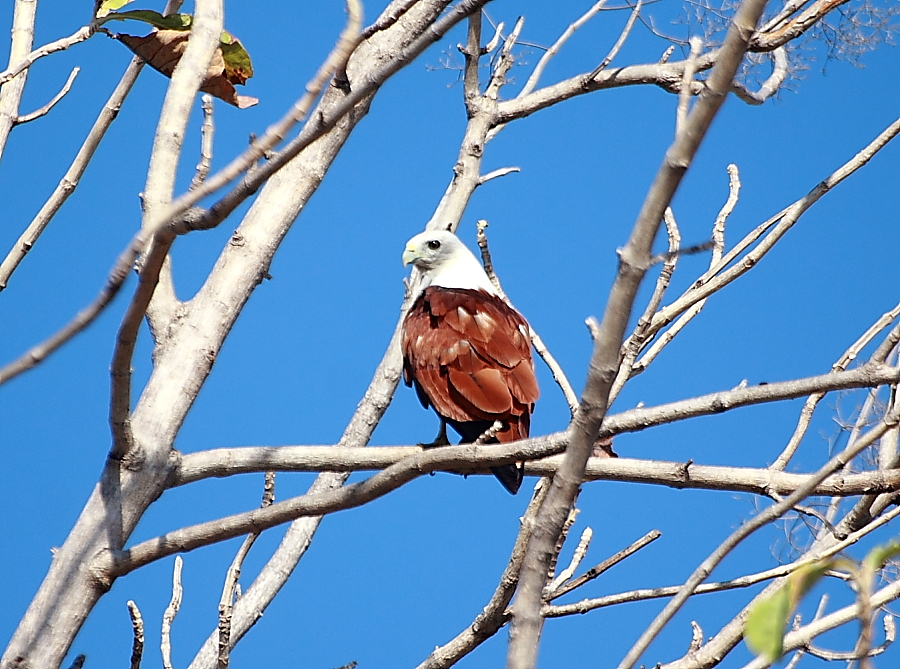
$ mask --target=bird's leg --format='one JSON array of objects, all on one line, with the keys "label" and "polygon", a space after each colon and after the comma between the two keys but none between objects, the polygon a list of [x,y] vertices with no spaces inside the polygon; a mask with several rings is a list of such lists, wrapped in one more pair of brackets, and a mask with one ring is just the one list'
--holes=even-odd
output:
[{"label": "bird's leg", "polygon": [[451,445],[447,436],[447,423],[442,417],[440,420],[440,428],[438,434],[432,443],[419,443],[418,445],[423,448],[433,448]]}]

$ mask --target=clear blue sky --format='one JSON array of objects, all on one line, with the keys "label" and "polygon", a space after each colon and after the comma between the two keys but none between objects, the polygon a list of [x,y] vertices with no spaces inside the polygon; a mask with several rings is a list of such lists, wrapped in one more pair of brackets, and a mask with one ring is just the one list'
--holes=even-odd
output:
[{"label": "clear blue sky", "polygon": [[[384,87],[285,242],[271,269],[272,280],[259,287],[236,325],[175,445],[185,453],[220,446],[334,443],[354,410],[390,337],[402,298],[401,246],[426,223],[450,179],[465,121],[457,73],[440,65],[465,36],[461,26]],[[532,485],[509,497],[491,477],[424,477],[368,506],[329,517],[288,585],[234,654],[235,666],[335,667],[356,659],[362,668],[413,666],[467,625],[486,603],[504,566]],[[601,314],[616,258],[673,133],[676,98],[652,86],[593,93],[515,123],[487,147],[485,170],[518,165],[522,172],[490,183],[475,194],[459,233],[474,248],[474,221],[487,218],[496,268],[509,295],[544,339],[580,391],[590,350],[584,318]],[[815,206],[754,271],[718,295],[647,371],[627,386],[614,410],[669,401],[736,386],[824,373],[851,342],[897,300],[899,146],[894,144]],[[727,194],[726,165],[737,163],[744,188],[726,234],[727,245],[802,195],[880,133],[900,113],[900,61],[895,47],[883,46],[854,64],[823,60],[823,49],[812,46],[807,70],[762,108],[728,99],[673,205],[686,244],[704,241]],[[108,449],[108,369],[114,337],[126,300],[122,296],[99,321],[37,369],[0,388],[0,563],[4,577],[0,640],[8,639],[95,482]],[[53,332],[96,294],[116,256],[140,224],[139,204],[154,127],[167,79],[146,69],[78,188],[0,296],[0,363]],[[584,566],[591,566],[656,527],[663,538],[578,593],[582,597],[677,583],[755,509],[750,496],[595,482],[584,489],[576,532],[590,524],[596,536]],[[47,117],[14,130],[0,167],[0,253],[5,253],[58,182],[131,57],[122,45],[101,35],[33,66],[22,111],[39,107],[59,89],[72,66],[83,68],[71,92]],[[248,47],[257,73],[242,92],[260,98],[259,106],[242,112],[217,102],[214,168],[223,164],[292,103],[333,43],[344,16],[341,2],[259,8],[251,3],[227,3],[226,25]],[[621,456],[759,467],[772,462],[790,437],[800,400],[728,413],[615,439]],[[119,580],[101,602],[73,646],[94,668],[126,665],[132,638],[124,601],[135,599],[147,623],[146,667],[157,662],[159,618],[169,599],[171,558]],[[663,604],[650,601],[547,622],[540,666],[612,666]],[[213,627],[224,572],[238,544],[236,540],[185,555],[185,602],[173,628],[174,666],[185,667]],[[263,475],[205,482],[170,492],[146,514],[132,541],[258,505]],[[690,640],[689,620],[697,620],[709,636],[736,613],[746,593],[710,595],[688,604],[643,660],[649,665],[681,657]],[[627,14],[608,11],[579,32],[544,73],[543,84],[592,69],[613,44]],[[546,46],[590,4],[497,1],[487,11],[509,25],[524,14],[523,40]],[[177,293],[185,299],[196,290],[239,218],[216,230],[179,239],[173,252]],[[408,444],[432,439],[438,422],[402,387],[373,439],[373,444]],[[806,471],[825,460],[838,416],[851,414],[860,396],[848,395],[823,402],[794,467]],[[768,568],[785,543],[780,528],[756,534],[713,575],[717,579]],[[59,0],[42,0],[38,9],[37,45],[71,33],[86,22],[85,8]],[[564,429],[569,414],[548,373],[538,364],[543,393],[533,418],[534,435]],[[639,25],[614,64],[656,62],[667,45]],[[459,665],[468,668],[501,666],[507,644],[504,630]],[[706,255],[682,259],[669,296],[687,287],[709,262]],[[263,535],[244,567],[247,584],[281,537],[277,529]],[[199,118],[194,118],[180,169],[180,188],[185,189],[197,159]],[[681,4],[670,0],[652,6],[659,29],[683,37],[685,26],[670,23]],[[143,332],[135,360],[137,388],[150,374],[150,336]],[[278,475],[277,498],[300,494],[313,475]],[[524,82],[540,51],[524,47],[511,91]],[[739,666],[750,657],[742,647],[725,666]],[[113,28],[139,34],[139,25]]]}]

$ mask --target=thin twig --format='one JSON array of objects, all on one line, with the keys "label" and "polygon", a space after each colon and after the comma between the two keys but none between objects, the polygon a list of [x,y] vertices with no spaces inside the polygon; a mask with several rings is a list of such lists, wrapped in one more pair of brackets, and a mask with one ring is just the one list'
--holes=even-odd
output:
[{"label": "thin twig", "polygon": [[609,395],[609,404],[612,405],[627,381],[633,376],[632,368],[635,360],[646,343],[648,329],[668,287],[680,256],[678,252],[680,248],[681,237],[675,217],[671,207],[667,207],[664,216],[664,222],[666,227],[670,257],[665,261],[658,277],[653,292],[643,313],[639,319],[634,330],[622,346],[623,355]]},{"label": "thin twig", "polygon": [[208,94],[204,94],[201,98],[201,104],[203,115],[203,121],[201,127],[201,144],[200,159],[195,169],[195,172],[188,190],[196,189],[204,180],[209,173],[213,152],[213,142],[214,128],[213,113],[214,109],[212,96]]},{"label": "thin twig", "polygon": [[81,28],[70,36],[55,41],[42,46],[34,50],[23,59],[0,73],[0,86],[11,80],[30,67],[34,62],[43,57],[68,48],[73,45],[88,39],[96,31],[96,27],[93,23]]},{"label": "thin twig", "polygon": [[548,602],[558,598],[578,588],[599,576],[609,569],[651,543],[661,536],[661,532],[654,529],[624,549],[620,551],[593,567],[577,578],[562,584],[551,592],[546,599]]},{"label": "thin twig", "polygon": [[[721,261],[699,278],[692,288],[674,302],[658,312],[651,327],[652,332],[657,331],[698,301],[720,290],[756,265],[759,261],[814,203],[853,173],[862,167],[879,151],[900,133],[900,118],[898,118],[864,148],[811,190],[805,196],[766,221],[749,234],[730,251],[724,255]],[[732,264],[739,254],[765,234],[763,239],[738,262]]]},{"label": "thin twig", "polygon": [[578,19],[567,27],[565,31],[560,35],[551,47],[544,52],[518,96],[519,97],[526,95],[534,90],[546,66],[573,34],[601,10],[608,0],[599,0]]},{"label": "thin twig", "polygon": [[785,48],[780,47],[772,52],[771,57],[773,64],[773,71],[757,92],[752,92],[737,81],[732,84],[732,92],[740,99],[749,105],[760,105],[777,93],[787,76],[788,70],[788,61]]},{"label": "thin twig", "polygon": [[[560,365],[549,351],[541,338],[529,323],[529,332],[532,344],[535,350],[548,367],[555,381],[563,393],[572,415],[577,411],[578,405],[577,396]],[[502,299],[513,308],[515,308],[504,291],[494,270],[485,230],[489,225],[486,220],[482,219],[476,223],[476,239],[481,252],[482,261],[488,277]]]},{"label": "thin twig", "polygon": [[[716,266],[721,260],[725,243],[724,236],[726,223],[738,200],[741,184],[738,170],[736,165],[730,164],[727,169],[729,180],[729,194],[714,223],[712,233],[712,250],[710,262],[710,267]],[[634,375],[643,372],[669,343],[684,329],[689,322],[699,314],[705,305],[705,299],[694,304],[682,314],[678,318],[646,351],[632,366],[630,373]],[[653,317],[645,329],[645,343],[653,332]]]},{"label": "thin twig", "polygon": [[618,54],[627,39],[642,8],[643,0],[637,0],[626,24],[612,48],[597,67],[587,76],[586,81],[593,81],[612,61]]},{"label": "thin twig", "polygon": [[[900,515],[900,507],[896,507],[888,513],[857,531],[852,533],[844,540],[827,549],[808,556],[791,563],[760,572],[739,577],[721,582],[700,584],[695,591],[695,595],[712,593],[747,587],[788,575],[804,567],[836,555],[869,534],[887,524]],[[564,605],[546,605],[543,610],[545,617],[555,617],[583,614],[596,609],[626,603],[673,596],[679,592],[682,585],[657,588],[633,590],[598,598],[587,599]]]},{"label": "thin twig", "polygon": [[[816,407],[824,396],[821,392],[810,395],[804,404],[794,431],[787,445],[772,464],[770,469],[783,471],[792,458],[806,433]],[[900,314],[900,302],[893,309],[885,313],[842,354],[832,367],[833,372],[843,371],[855,360],[861,350],[880,332],[896,319]]]},{"label": "thin twig", "polygon": [[[63,178],[0,265],[0,292],[8,285],[9,278],[36,242],[49,223],[78,185],[82,176],[111,123],[116,117],[125,99],[144,65],[144,61],[138,57],[134,57],[95,121],[89,133]],[[0,383],[4,373],[0,370]]]},{"label": "thin twig", "polygon": [[900,406],[891,415],[885,416],[884,420],[853,445],[832,458],[805,484],[784,499],[756,515],[735,531],[697,567],[679,591],[650,624],[620,664],[620,669],[626,669],[632,666],[662,629],[718,564],[740,543],[747,537],[761,527],[777,519],[799,502],[806,498],[815,487],[829,475],[847,465],[857,455],[873,443],[897,422],[900,417]]},{"label": "thin twig", "polygon": [[676,136],[682,131],[688,117],[693,80],[697,70],[697,62],[703,47],[703,42],[701,38],[695,36],[690,38],[690,49],[689,53],[682,76],[676,113],[676,121],[675,132]]},{"label": "thin twig", "polygon": [[45,115],[69,92],[76,76],[80,72],[80,67],[74,67],[63,87],[50,101],[40,108],[28,114],[21,115],[16,119],[15,124],[18,125],[29,122]]},{"label": "thin twig", "polygon": [[144,625],[140,611],[133,600],[128,600],[127,605],[133,629],[133,638],[132,653],[130,663],[130,669],[140,669],[144,644]]},{"label": "thin twig", "polygon": [[547,586],[544,600],[549,601],[557,596],[557,591],[572,577],[585,556],[590,544],[593,534],[591,527],[586,527],[582,533],[568,566],[553,579]]},{"label": "thin twig", "polygon": [[508,620],[507,607],[515,591],[527,544],[533,530],[535,516],[545,498],[550,486],[549,478],[537,483],[530,502],[521,519],[520,526],[508,563],[489,602],[468,627],[449,642],[436,648],[416,669],[445,669],[451,666],[501,629]]},{"label": "thin twig", "polygon": [[[252,532],[245,537],[228,570],[218,608],[218,627],[219,635],[217,669],[228,669],[230,659],[232,615],[236,591],[244,561],[255,541],[260,536],[260,532]],[[267,471],[265,475],[264,490],[261,504],[261,508],[266,508],[274,502],[275,496],[275,471]]]},{"label": "thin twig", "polygon": [[162,620],[161,639],[161,643],[160,647],[162,656],[162,660],[164,669],[172,669],[171,656],[171,626],[180,608],[183,592],[181,578],[183,563],[181,556],[176,556],[174,561],[172,594],[170,602],[165,611]]}]

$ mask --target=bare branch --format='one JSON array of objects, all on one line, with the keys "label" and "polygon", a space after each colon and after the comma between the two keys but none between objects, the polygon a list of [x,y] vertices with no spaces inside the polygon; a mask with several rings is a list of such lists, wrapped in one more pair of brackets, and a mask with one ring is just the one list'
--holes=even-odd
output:
[{"label": "bare branch", "polygon": [[702,51],[703,43],[699,37],[692,37],[690,40],[690,49],[689,53],[682,76],[680,90],[678,96],[678,103],[676,113],[676,124],[675,131],[676,137],[682,132],[688,117],[690,106],[690,98],[692,94],[692,86],[697,69],[697,61]]},{"label": "bare branch", "polygon": [[756,52],[773,50],[797,38],[819,22],[826,15],[833,10],[848,2],[850,0],[817,0],[811,6],[794,19],[779,27],[756,33],[751,42],[750,50]]},{"label": "bare branch", "polygon": [[[0,135],[0,157],[4,153],[6,144],[10,133],[19,117],[19,108],[25,85],[27,74],[23,70],[11,75],[7,81],[0,80]],[[33,45],[36,8],[36,3],[28,0],[15,0],[9,59],[10,64],[17,62],[25,56]]]},{"label": "bare branch", "polygon": [[[507,662],[509,669],[530,669],[535,666],[538,642],[543,622],[540,610],[542,593],[550,554],[567,512],[583,479],[585,467],[607,409],[610,390],[616,375],[619,353],[637,292],[648,265],[652,244],[667,208],[701,141],[722,103],[765,4],[765,0],[744,0],[738,10],[716,63],[682,133],[670,147],[644,202],[627,243],[620,253],[619,270],[611,290],[590,363],[590,369],[579,411],[570,427],[571,437],[563,464],[553,480],[553,487],[541,511],[538,524],[523,567],[520,588],[513,606],[513,618]],[[629,669],[638,658],[631,653],[623,660],[622,669]]]},{"label": "bare branch", "polygon": [[520,167],[507,167],[505,168],[499,168],[481,176],[478,181],[478,187],[496,178],[502,177],[512,173],[520,172]]},{"label": "bare branch", "polygon": [[224,21],[223,0],[210,0],[196,3],[188,43],[172,74],[158,122],[143,196],[144,214],[142,229],[147,235],[147,246],[141,249],[138,285],[119,326],[110,371],[111,382],[109,419],[113,440],[111,458],[123,459],[134,445],[130,426],[132,358],[140,327],[156,288],[164,262],[175,236],[171,233],[162,234],[153,222],[155,217],[171,200],[186,127],[196,94],[206,77],[209,65],[218,47]]},{"label": "bare branch", "polygon": [[144,625],[140,611],[134,601],[128,600],[127,605],[133,628],[133,639],[132,652],[130,664],[130,669],[140,669],[144,644]]},{"label": "bare branch", "polygon": [[[125,98],[130,91],[145,62],[136,56],[131,63],[95,121],[88,135],[66,173],[49,198],[7,255],[0,266],[0,292],[8,285],[9,278],[36,242],[38,238],[69,196],[76,189],[85,170],[110,125],[117,115]],[[4,374],[0,372],[0,384]]]},{"label": "bare branch", "polygon": [[697,568],[675,596],[655,618],[629,652],[621,666],[630,667],[640,656],[665,625],[726,555],[744,539],[761,527],[783,515],[810,494],[813,489],[830,474],[843,468],[857,455],[883,435],[886,431],[896,424],[900,415],[900,406],[877,426],[871,429],[865,436],[832,458],[806,483],[788,496],[782,501],[773,505],[746,522],[734,532]]},{"label": "bare branch", "polygon": [[[270,469],[287,472],[376,471],[384,469],[422,451],[419,446],[385,446],[362,448],[311,446],[265,446],[216,449],[183,455],[180,469],[173,485],[181,485],[209,478],[261,472]],[[615,481],[667,486],[678,489],[702,489],[749,493],[764,496],[790,494],[808,480],[810,474],[781,472],[765,468],[734,467],[620,457],[613,458],[591,457],[585,472],[585,481]],[[900,470],[890,469],[838,475],[826,479],[813,491],[812,496],[834,496],[843,497],[900,491]],[[489,467],[508,459],[506,450],[498,451],[496,446],[490,446],[479,454],[477,462],[468,460],[467,455],[448,453],[434,470],[468,475],[489,475]],[[548,456],[525,464],[525,476],[553,476],[561,463],[561,456]],[[514,456],[523,459],[534,452],[532,446],[549,440],[564,439],[564,432],[524,442]]]},{"label": "bare branch", "polygon": [[667,207],[664,216],[664,222],[666,227],[670,257],[664,263],[649,301],[633,332],[624,343],[622,349],[623,353],[621,362],[618,369],[616,378],[610,391],[609,400],[610,406],[615,401],[624,385],[632,376],[632,366],[640,351],[646,342],[648,329],[667,289],[678,262],[681,238],[679,229],[671,207]]},{"label": "bare branch", "polygon": [[7,83],[23,72],[39,59],[43,57],[68,48],[91,37],[96,30],[96,26],[92,23],[81,28],[73,34],[42,46],[29,53],[22,59],[0,73],[0,85]]},{"label": "bare branch", "polygon": [[180,608],[183,592],[181,580],[181,574],[183,565],[183,561],[180,556],[176,556],[174,563],[172,593],[171,600],[164,613],[162,622],[161,639],[161,647],[162,660],[164,669],[172,669],[171,656],[171,626]]},{"label": "bare branch", "polygon": [[[657,331],[672,321],[675,317],[700,300],[719,290],[751,269],[797,221],[807,210],[825,194],[865,164],[900,132],[900,119],[898,119],[856,155],[814,188],[804,197],[766,221],[749,234],[733,249],[724,255],[720,262],[698,279],[694,286],[676,301],[660,310],[654,318],[650,331]],[[741,252],[765,233],[772,228],[753,250],[749,252],[737,263],[730,265]]]},{"label": "bare branch", "polygon": [[76,76],[80,72],[80,67],[74,67],[63,87],[50,101],[40,108],[31,113],[19,116],[15,121],[15,125],[23,124],[29,122],[45,115],[69,92]]},{"label": "bare branch", "polygon": [[[577,396],[561,367],[549,351],[543,341],[529,323],[529,331],[533,347],[548,367],[554,379],[561,389],[573,416],[578,408]],[[485,231],[488,226],[488,222],[482,219],[476,223],[476,236],[485,270],[489,278],[503,300],[512,307],[515,308],[503,290],[498,278],[494,271]]]},{"label": "bare branch", "polygon": [[[823,617],[785,635],[783,646],[785,653],[801,648],[809,651],[811,640],[824,633],[854,620],[858,614],[859,604],[855,603]],[[872,595],[871,600],[873,607],[881,607],[897,599],[900,595],[900,581],[895,581]],[[762,669],[770,665],[763,658],[758,657],[745,666],[744,669]]]},{"label": "bare branch", "polygon": [[577,578],[566,583],[562,581],[558,587],[553,589],[545,599],[548,602],[558,598],[580,587],[586,583],[596,578],[609,569],[659,538],[662,534],[655,528],[630,545],[599,564],[593,567]]},{"label": "bare branch", "polygon": [[[815,393],[808,398],[801,411],[796,428],[785,448],[771,466],[772,470],[783,470],[794,455],[807,430],[816,407],[825,395],[821,393]],[[900,302],[892,310],[884,314],[859,338],[844,353],[832,367],[833,372],[844,371],[849,364],[855,360],[861,350],[882,330],[888,326],[900,315]]]},{"label": "bare branch", "polygon": [[[713,248],[710,261],[710,268],[715,267],[721,260],[723,254],[725,225],[738,200],[741,185],[738,172],[737,166],[732,164],[727,167],[729,179],[729,194],[726,201],[715,220],[712,232]],[[629,372],[632,375],[643,372],[659,354],[686,326],[690,321],[698,315],[705,305],[705,299],[694,304],[677,318],[674,324],[663,333],[633,365]],[[653,317],[645,327],[644,341],[646,342],[653,333]]]},{"label": "bare branch", "polygon": [[195,189],[204,181],[209,172],[213,153],[213,138],[214,130],[213,113],[214,109],[212,96],[208,94],[204,94],[201,98],[202,102],[203,120],[201,128],[201,143],[200,160],[195,169],[195,173],[189,189]]},{"label": "bare branch", "polygon": [[415,669],[444,669],[451,666],[501,629],[508,620],[507,607],[515,591],[527,544],[533,530],[535,517],[549,490],[549,480],[542,480],[536,485],[534,493],[528,507],[522,517],[520,530],[515,541],[509,561],[489,602],[469,626],[448,643],[438,647]]},{"label": "bare branch", "polygon": [[547,585],[544,599],[548,601],[557,596],[557,592],[567,581],[573,577],[575,572],[583,559],[589,547],[593,532],[590,527],[586,527],[583,532],[571,558],[569,565],[553,579],[553,581]]},{"label": "bare branch", "polygon": [[760,105],[777,93],[787,76],[788,70],[788,64],[787,55],[784,47],[780,47],[772,52],[773,69],[771,74],[761,86],[759,91],[754,93],[738,82],[733,82],[732,91],[738,98],[750,105]]},{"label": "bare branch", "polygon": [[375,23],[367,27],[360,32],[360,40],[366,40],[378,32],[386,30],[392,26],[410,10],[419,0],[404,0],[401,2],[394,2],[388,10],[383,13]]},{"label": "bare branch", "polygon": [[599,0],[578,19],[567,27],[565,31],[561,34],[550,48],[546,50],[538,62],[529,78],[517,97],[521,97],[533,91],[550,60],[557,54],[562,47],[575,32],[597,14],[603,7],[608,0]]},{"label": "bare branch", "polygon": [[643,0],[637,0],[635,5],[624,28],[620,34],[616,42],[607,55],[595,69],[587,76],[587,81],[593,81],[612,61],[618,54],[630,34],[635,22],[639,15],[642,6]]},{"label": "bare branch", "polygon": [[[231,630],[234,599],[244,560],[258,537],[260,533],[255,532],[246,536],[232,562],[227,572],[225,582],[218,609],[218,669],[227,669],[229,664],[231,645]],[[260,508],[265,508],[271,505],[274,500],[275,472],[267,471],[265,476],[264,492]]]}]

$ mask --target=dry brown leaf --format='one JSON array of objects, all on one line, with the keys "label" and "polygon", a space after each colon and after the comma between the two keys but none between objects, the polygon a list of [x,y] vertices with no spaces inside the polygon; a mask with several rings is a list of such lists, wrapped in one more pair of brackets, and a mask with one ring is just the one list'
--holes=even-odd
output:
[{"label": "dry brown leaf", "polygon": [[[170,78],[185,49],[190,33],[182,30],[157,30],[143,37],[119,34],[115,37],[144,60],[152,67],[166,76]],[[228,103],[242,109],[258,104],[258,99],[248,96],[238,95],[232,82],[244,83],[233,76],[231,82],[227,73],[221,49],[217,49],[208,69],[206,77],[200,90],[219,98]]]}]

